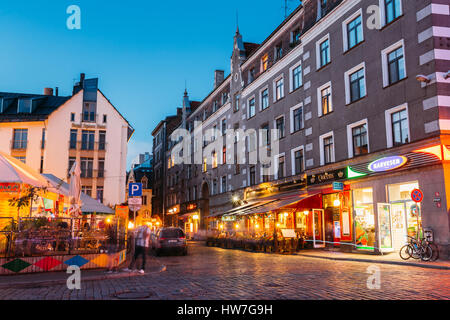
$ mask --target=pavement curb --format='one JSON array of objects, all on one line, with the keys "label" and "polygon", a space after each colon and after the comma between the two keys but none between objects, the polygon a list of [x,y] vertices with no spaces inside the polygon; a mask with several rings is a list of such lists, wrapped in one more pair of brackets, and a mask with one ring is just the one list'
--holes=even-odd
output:
[{"label": "pavement curb", "polygon": [[332,257],[320,256],[305,254],[295,254],[296,256],[300,256],[312,258],[332,260],[343,261],[349,261],[358,262],[373,263],[386,264],[417,267],[425,268],[445,270],[450,270],[450,267],[445,266],[433,265],[429,265],[416,263],[412,263],[397,261],[376,260],[370,259],[345,258],[341,257]]},{"label": "pavement curb", "polygon": [[[157,271],[146,272],[145,274],[134,273],[128,272],[124,272],[116,274],[89,276],[85,277],[81,276],[81,282],[99,281],[103,280],[118,279],[125,278],[144,277],[148,275],[152,275],[161,273],[166,271],[166,266],[164,265],[159,266]],[[0,283],[0,289],[15,288],[28,288],[58,285],[67,283],[67,279],[60,279],[56,280],[37,281],[23,282]]]}]

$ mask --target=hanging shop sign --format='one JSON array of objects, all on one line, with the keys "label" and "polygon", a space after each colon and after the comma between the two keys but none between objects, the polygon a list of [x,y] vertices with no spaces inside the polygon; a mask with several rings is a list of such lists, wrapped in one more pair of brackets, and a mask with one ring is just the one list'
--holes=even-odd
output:
[{"label": "hanging shop sign", "polygon": [[408,159],[406,157],[402,156],[392,156],[388,157],[382,158],[372,162],[368,165],[368,169],[373,172],[384,172],[394,170],[399,168],[403,166],[407,163]]},{"label": "hanging shop sign", "polygon": [[236,221],[236,216],[222,216],[222,219],[221,220],[225,222],[234,221]]},{"label": "hanging shop sign", "polygon": [[310,185],[318,184],[327,182],[331,182],[335,180],[339,180],[346,179],[346,174],[347,168],[344,168],[332,171],[331,171],[309,176],[307,178],[307,184]]},{"label": "hanging shop sign", "polygon": [[197,209],[197,205],[196,203],[192,203],[187,205],[187,210],[192,211],[192,210],[196,210]]},{"label": "hanging shop sign", "polygon": [[19,192],[20,188],[20,185],[15,183],[0,183],[0,193],[15,193]]}]

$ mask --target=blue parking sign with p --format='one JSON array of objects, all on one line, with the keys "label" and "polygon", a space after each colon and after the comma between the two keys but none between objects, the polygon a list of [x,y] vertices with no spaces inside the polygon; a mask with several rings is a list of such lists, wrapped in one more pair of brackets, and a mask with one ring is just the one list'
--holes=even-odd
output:
[{"label": "blue parking sign with p", "polygon": [[142,195],[142,183],[130,183],[129,186],[129,197],[141,197]]}]

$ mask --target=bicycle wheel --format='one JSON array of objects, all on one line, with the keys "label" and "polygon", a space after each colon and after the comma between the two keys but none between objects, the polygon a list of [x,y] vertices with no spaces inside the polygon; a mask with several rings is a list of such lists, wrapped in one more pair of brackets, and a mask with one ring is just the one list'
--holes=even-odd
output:
[{"label": "bicycle wheel", "polygon": [[433,251],[429,245],[428,245],[421,247],[421,249],[420,256],[422,261],[430,261],[433,255]]},{"label": "bicycle wheel", "polygon": [[436,245],[433,243],[429,243],[429,245],[431,248],[433,252],[432,259],[431,257],[430,261],[436,261],[439,257],[439,251],[437,245]]},{"label": "bicycle wheel", "polygon": [[411,251],[412,253],[412,247],[411,249],[410,245],[406,245],[401,248],[399,253],[401,258],[404,260],[408,260],[412,256]]}]

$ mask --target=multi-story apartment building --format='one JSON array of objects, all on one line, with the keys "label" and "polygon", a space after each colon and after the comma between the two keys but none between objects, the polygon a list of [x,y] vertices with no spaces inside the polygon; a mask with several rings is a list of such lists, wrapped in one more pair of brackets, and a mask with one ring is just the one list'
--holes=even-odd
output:
[{"label": "multi-story apartment building", "polygon": [[69,171],[76,160],[80,162],[82,191],[107,205],[121,204],[125,201],[126,164],[127,144],[134,130],[128,122],[98,88],[98,79],[85,79],[85,75],[81,74],[80,81],[75,84],[72,96],[62,97],[58,95],[58,88],[53,94],[53,89],[45,89],[44,95],[13,93],[0,93],[0,150],[21,160],[32,168],[43,173],[49,173],[67,181]]},{"label": "multi-story apartment building", "polygon": [[176,205],[184,195],[185,180],[181,181],[180,177],[184,176],[184,167],[174,166],[171,163],[170,151],[175,144],[170,137],[174,130],[180,127],[185,127],[186,122],[186,118],[191,112],[197,108],[200,103],[196,101],[191,101],[186,90],[183,97],[183,104],[181,108],[177,108],[177,114],[173,116],[168,116],[158,124],[152,132],[153,140],[153,178],[154,188],[152,204],[153,213],[156,214],[163,220],[170,224],[176,224],[179,211],[179,206]]},{"label": "multi-story apartment building", "polygon": [[[187,169],[185,195],[173,204],[180,207],[179,214],[189,225],[199,219],[199,227],[206,229],[218,228],[217,217],[269,212],[295,202],[295,210],[286,215],[294,227],[311,236],[315,246],[322,246],[325,241],[347,248],[381,251],[397,250],[404,244],[407,235],[414,235],[419,226],[432,229],[434,238],[444,256],[448,255],[450,246],[450,221],[448,212],[450,203],[449,154],[450,60],[450,4],[448,0],[305,0],[272,34],[259,45],[244,42],[239,30],[235,34],[230,74],[186,118],[186,126],[192,131],[217,128],[221,134],[213,139],[223,139],[224,150],[209,150],[206,141],[203,157],[212,157],[211,164],[182,165]],[[277,129],[276,143],[280,149],[271,148],[271,158],[276,168],[275,173],[268,172],[261,163],[249,164],[248,158],[252,153],[273,142],[259,131],[257,137],[248,136],[245,148],[226,140],[226,129]],[[425,196],[419,205],[412,201],[410,192],[419,188]],[[236,166],[234,156],[245,154],[247,161]],[[278,225],[288,225],[281,214]],[[198,141],[191,144],[194,151],[199,147]],[[259,145],[251,143],[256,137]]]}]

